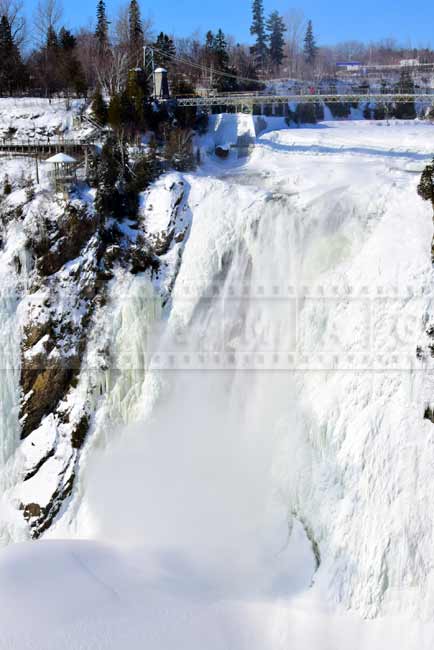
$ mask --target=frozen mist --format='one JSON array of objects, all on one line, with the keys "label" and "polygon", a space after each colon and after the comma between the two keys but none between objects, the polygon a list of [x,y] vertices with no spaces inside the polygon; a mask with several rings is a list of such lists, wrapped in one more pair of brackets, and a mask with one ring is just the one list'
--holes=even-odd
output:
[{"label": "frozen mist", "polygon": [[[249,160],[219,163],[210,158],[197,174],[187,176],[193,223],[170,304],[162,306],[145,279],[116,276],[100,329],[88,350],[89,368],[103,338],[113,346],[118,372],[91,379],[84,372],[80,382],[95,381],[95,436],[90,436],[71,503],[41,543],[11,547],[0,558],[0,614],[6,647],[74,647],[85,638],[88,648],[142,647],[146,640],[154,650],[232,647],[236,650],[301,647],[307,650],[394,648],[432,648],[434,533],[430,515],[432,466],[434,461],[432,423],[422,417],[434,393],[434,384],[428,362],[416,357],[416,347],[426,345],[424,333],[432,313],[431,212],[415,193],[419,172],[428,158],[432,126],[417,123],[384,125],[325,123],[322,128],[264,132]],[[12,613],[14,600],[24,609],[36,607],[37,638],[18,629]],[[68,591],[58,603],[61,572],[69,577]],[[35,576],[28,594],[23,574]]]}]

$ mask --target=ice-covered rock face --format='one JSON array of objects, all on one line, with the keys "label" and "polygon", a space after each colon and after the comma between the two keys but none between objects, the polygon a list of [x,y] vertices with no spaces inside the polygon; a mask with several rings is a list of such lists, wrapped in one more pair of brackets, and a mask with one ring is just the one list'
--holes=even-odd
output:
[{"label": "ice-covered rock face", "polygon": [[177,174],[167,174],[163,181],[141,197],[146,218],[115,223],[114,219],[101,220],[93,209],[92,195],[79,189],[67,201],[31,181],[34,166],[31,160],[3,162],[1,169],[8,177],[9,193],[0,195],[1,235],[0,280],[3,345],[1,355],[3,376],[0,399],[1,454],[0,459],[0,481],[3,502],[0,517],[0,544],[46,533],[71,496],[82,460],[84,443],[89,436],[95,445],[118,426],[133,419],[147,362],[146,356],[151,326],[163,304],[168,302],[181,261],[191,219],[186,203],[187,185]]}]

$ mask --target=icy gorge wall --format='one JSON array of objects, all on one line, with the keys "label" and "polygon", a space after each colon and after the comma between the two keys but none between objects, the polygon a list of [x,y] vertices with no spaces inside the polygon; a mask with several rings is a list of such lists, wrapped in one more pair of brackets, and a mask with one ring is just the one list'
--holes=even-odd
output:
[{"label": "icy gorge wall", "polygon": [[[30,191],[22,187],[23,172],[32,170],[31,160],[19,164],[3,164],[12,184],[12,192],[1,201],[2,246],[0,261],[2,299],[3,369],[1,416],[3,500],[5,511],[1,527],[3,541],[39,536],[48,529],[73,490],[84,443],[91,430],[98,440],[98,432],[129,421],[133,416],[134,397],[140,386],[146,362],[146,345],[150,325],[169,296],[179,266],[183,243],[189,229],[189,214],[185,207],[186,184],[176,176],[168,176],[155,189],[159,207],[152,213],[156,223],[147,233],[136,223],[126,221],[120,226],[114,221],[100,222],[93,208],[93,196],[86,191],[66,201],[56,196],[44,185]],[[152,190],[144,199],[144,210],[152,211]]]},{"label": "icy gorge wall", "polygon": [[[208,155],[197,174],[166,174],[143,195],[138,222],[100,223],[94,214],[92,193],[83,191],[67,203],[39,187],[33,197],[18,187],[21,169],[8,168],[15,190],[1,201],[2,247],[0,254],[4,380],[1,386],[1,541],[5,543],[31,536],[95,538],[173,551],[196,576],[207,569],[210,581],[237,598],[246,587],[265,598],[291,596],[313,585],[320,599],[350,607],[369,617],[401,611],[424,618],[432,616],[433,533],[428,509],[432,500],[433,424],[423,416],[434,397],[429,357],[432,283],[431,258],[432,220],[430,207],[418,198],[415,185],[430,151],[429,124],[380,125],[326,123],[318,128],[262,132],[249,159],[237,159],[235,152],[223,163]],[[235,125],[227,115],[214,124],[221,145],[251,129],[243,116]],[[209,149],[211,134],[204,139],[204,154]]]}]

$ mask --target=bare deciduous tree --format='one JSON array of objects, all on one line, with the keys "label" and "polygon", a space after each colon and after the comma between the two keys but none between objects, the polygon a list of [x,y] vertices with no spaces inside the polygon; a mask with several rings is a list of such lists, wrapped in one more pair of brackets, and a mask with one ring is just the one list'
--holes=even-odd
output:
[{"label": "bare deciduous tree", "polygon": [[84,72],[88,88],[94,88],[97,81],[97,70],[95,64],[97,57],[97,46],[94,31],[91,25],[87,28],[81,28],[76,35],[77,41],[77,57],[81,65]]},{"label": "bare deciduous tree", "polygon": [[45,43],[48,30],[50,27],[56,30],[59,28],[63,15],[63,8],[60,0],[39,0],[36,10],[34,21],[35,39],[41,44]]},{"label": "bare deciduous tree", "polygon": [[119,5],[116,17],[111,26],[112,28],[112,37],[112,41],[115,45],[117,47],[128,49],[129,33],[129,27],[128,6],[127,4]]},{"label": "bare deciduous tree", "polygon": [[[128,47],[129,35],[129,7],[128,2],[119,6],[117,14],[112,27],[112,39],[115,44],[124,47]],[[153,42],[154,38],[153,25],[153,19],[149,17],[147,18],[142,18],[142,25],[144,42],[147,43]]]},{"label": "bare deciduous tree", "polygon": [[98,78],[98,82],[104,94],[111,95],[119,94],[125,87],[128,75],[128,52],[122,50],[122,48],[113,48],[103,65],[99,65],[97,72]]},{"label": "bare deciduous tree", "polygon": [[26,21],[24,14],[24,4],[23,0],[0,0],[0,16],[6,16],[8,19],[14,41],[20,49],[25,44],[27,36]]},{"label": "bare deciduous tree", "polygon": [[287,38],[286,39],[288,51],[287,51],[289,70],[289,74],[296,77],[299,73],[300,62],[303,38],[306,28],[307,21],[303,10],[298,8],[291,8],[284,14],[284,19],[287,30]]}]

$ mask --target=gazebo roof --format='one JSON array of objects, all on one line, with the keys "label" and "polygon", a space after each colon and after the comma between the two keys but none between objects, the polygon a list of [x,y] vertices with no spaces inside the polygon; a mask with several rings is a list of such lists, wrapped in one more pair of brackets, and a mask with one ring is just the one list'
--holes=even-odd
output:
[{"label": "gazebo roof", "polygon": [[76,163],[77,161],[76,159],[64,153],[59,153],[55,155],[46,160],[47,163],[54,164],[59,164]]}]

